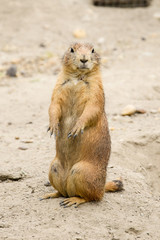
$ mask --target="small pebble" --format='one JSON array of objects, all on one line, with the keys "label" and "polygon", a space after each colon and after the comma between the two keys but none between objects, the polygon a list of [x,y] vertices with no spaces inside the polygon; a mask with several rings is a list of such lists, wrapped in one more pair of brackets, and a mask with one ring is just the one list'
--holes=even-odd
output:
[{"label": "small pebble", "polygon": [[51,186],[50,182],[48,181],[44,183],[44,186],[48,187]]},{"label": "small pebble", "polygon": [[20,142],[27,143],[33,143],[33,140],[23,140]]},{"label": "small pebble", "polygon": [[86,36],[86,32],[82,29],[78,29],[73,32],[73,36],[76,38],[85,38]]},{"label": "small pebble", "polygon": [[157,110],[156,109],[152,109],[151,111],[150,109],[150,113],[155,114],[157,113]]},{"label": "small pebble", "polygon": [[20,147],[17,149],[22,150],[27,150],[29,148],[24,147]]},{"label": "small pebble", "polygon": [[153,17],[158,20],[160,20],[160,12],[156,12],[158,13],[154,13]]},{"label": "small pebble", "polygon": [[146,166],[146,169],[152,169],[153,167],[153,165],[152,164],[148,164],[148,166]]},{"label": "small pebble", "polygon": [[147,112],[143,109],[136,109],[136,113],[143,114],[145,114]]},{"label": "small pebble", "polygon": [[104,43],[105,41],[106,40],[102,37],[98,39],[98,44],[100,45]]},{"label": "small pebble", "polygon": [[44,48],[47,46],[43,43],[41,43],[40,42],[39,47]]},{"label": "small pebble", "polygon": [[130,116],[136,113],[136,107],[133,105],[128,105],[122,110],[121,115],[124,116]]},{"label": "small pebble", "polygon": [[33,124],[33,122],[29,121],[31,122],[27,122],[26,124]]},{"label": "small pebble", "polygon": [[7,76],[12,77],[17,77],[17,69],[16,65],[12,65],[7,69],[6,74]]},{"label": "small pebble", "polygon": [[15,140],[19,140],[20,138],[19,137],[15,137]]}]

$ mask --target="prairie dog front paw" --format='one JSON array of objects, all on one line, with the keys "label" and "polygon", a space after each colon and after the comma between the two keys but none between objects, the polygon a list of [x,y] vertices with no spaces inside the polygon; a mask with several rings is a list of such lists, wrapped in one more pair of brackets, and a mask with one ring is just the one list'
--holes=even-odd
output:
[{"label": "prairie dog front paw", "polygon": [[82,121],[78,121],[73,128],[68,134],[68,138],[72,137],[73,135],[74,139],[79,133],[83,134],[84,130],[84,125],[80,122]]},{"label": "prairie dog front paw", "polygon": [[54,135],[53,134],[54,132],[55,136],[59,135],[59,122],[56,122],[50,121],[49,127],[48,127],[47,131],[50,131],[50,136]]}]

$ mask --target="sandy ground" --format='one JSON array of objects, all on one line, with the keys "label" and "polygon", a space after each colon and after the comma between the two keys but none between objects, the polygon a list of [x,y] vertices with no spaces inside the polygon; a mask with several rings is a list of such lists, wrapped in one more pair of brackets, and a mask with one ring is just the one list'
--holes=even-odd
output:
[{"label": "sandy ground", "polygon": [[[53,0],[39,1],[1,0],[0,13],[0,111],[0,141],[1,145],[0,158],[0,209],[0,239],[17,240],[39,239],[44,240],[65,239],[72,240],[92,240],[96,239],[109,240],[160,240],[160,234],[160,57],[160,21],[153,16],[160,11],[160,4],[158,0],[153,1],[152,7],[146,8],[125,9],[121,8],[94,7],[89,0],[71,0],[63,1]],[[86,37],[82,41],[92,42],[102,56],[102,69],[103,81],[106,98],[106,110],[111,131],[112,145],[112,153],[108,170],[108,180],[114,179],[120,176],[124,179],[124,192],[106,194],[101,202],[83,204],[77,210],[73,207],[66,209],[59,207],[61,199],[38,201],[45,193],[54,191],[51,187],[47,187],[43,185],[48,179],[48,171],[49,165],[55,153],[55,146],[54,139],[49,137],[46,131],[48,124],[48,108],[52,92],[59,70],[61,56],[71,42],[76,41],[72,34],[77,29],[83,29],[86,33]],[[121,111],[127,104],[132,104],[147,111],[145,114],[139,114],[129,117],[121,117]],[[12,63],[16,64],[18,71],[16,78],[5,77],[5,71]]]}]

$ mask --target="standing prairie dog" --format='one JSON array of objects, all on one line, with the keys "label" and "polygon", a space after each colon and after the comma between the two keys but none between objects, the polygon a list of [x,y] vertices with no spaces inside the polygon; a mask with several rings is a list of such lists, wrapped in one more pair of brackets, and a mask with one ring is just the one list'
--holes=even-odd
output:
[{"label": "standing prairie dog", "polygon": [[105,191],[117,191],[122,189],[122,183],[119,179],[105,184],[106,178],[106,170],[110,155],[111,145],[107,120],[104,107],[105,103],[104,93],[101,79],[100,68],[100,58],[91,44],[86,44],[74,43],[67,51],[64,55],[62,63],[62,69],[53,92],[51,103],[49,109],[49,120],[50,118],[49,128],[51,135],[54,133],[56,137],[56,155],[50,166],[49,175],[50,184],[58,191],[55,193],[46,194],[42,199],[62,197],[62,196],[67,198],[60,203],[61,206],[68,207],[72,205],[76,207],[80,204],[91,201],[98,201],[102,199]]}]

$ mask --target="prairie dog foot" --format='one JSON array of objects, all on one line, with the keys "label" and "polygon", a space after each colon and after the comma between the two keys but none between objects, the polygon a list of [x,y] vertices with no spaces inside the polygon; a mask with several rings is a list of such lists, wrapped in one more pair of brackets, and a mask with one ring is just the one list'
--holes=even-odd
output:
[{"label": "prairie dog foot", "polygon": [[118,180],[114,180],[110,182],[106,183],[105,188],[105,192],[114,192],[123,190],[123,184],[122,179],[116,179]]},{"label": "prairie dog foot", "polygon": [[55,192],[57,193],[53,193],[45,194],[40,200],[40,201],[43,200],[53,198],[58,198],[62,196],[59,192]]},{"label": "prairie dog foot", "polygon": [[69,197],[71,198],[67,198],[61,202],[60,201],[60,206],[63,206],[65,208],[69,207],[73,205],[75,205],[75,209],[76,208],[81,204],[86,202],[88,201],[83,198],[77,197]]}]

